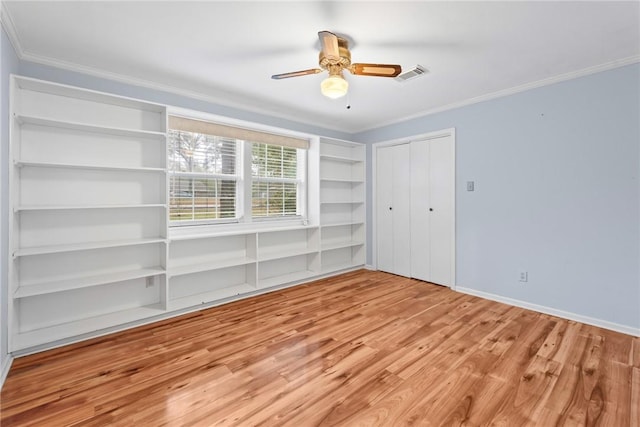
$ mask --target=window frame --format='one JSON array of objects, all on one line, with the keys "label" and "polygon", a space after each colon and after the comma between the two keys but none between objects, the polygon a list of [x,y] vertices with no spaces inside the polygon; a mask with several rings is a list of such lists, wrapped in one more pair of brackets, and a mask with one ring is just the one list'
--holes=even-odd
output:
[{"label": "window frame", "polygon": [[[248,168],[244,169],[245,175],[245,179],[250,181],[247,187],[249,193],[249,203],[245,212],[250,213],[251,218],[251,222],[277,221],[294,220],[304,220],[307,216],[307,166],[308,150],[302,149],[297,149],[296,164],[296,178],[271,178],[253,177],[251,168],[252,163],[250,154],[246,156],[249,157]],[[297,199],[296,197],[296,215],[271,216],[257,217],[253,216],[253,186],[254,182],[277,183],[294,183],[296,186]],[[245,141],[249,145],[245,149],[244,153],[248,154],[252,153],[252,146],[253,142]],[[264,144],[268,146],[274,144]]]},{"label": "window frame", "polygon": [[[167,221],[169,230],[205,230],[208,226],[212,232],[226,225],[233,229],[248,226],[275,225],[300,224],[304,225],[308,224],[309,182],[308,171],[309,154],[314,136],[309,134],[219,116],[193,110],[178,108],[173,107],[167,110],[167,136],[170,131],[168,116],[176,116],[196,120],[205,121],[224,126],[236,127],[252,131],[294,138],[307,140],[310,148],[297,148],[297,196],[296,207],[298,214],[294,216],[262,217],[252,217],[252,184],[253,180],[251,168],[252,162],[251,155],[252,141],[236,139],[237,144],[236,159],[237,176],[236,183],[236,218],[179,221],[170,219],[172,213],[168,204],[167,211]],[[170,178],[173,173],[167,163],[167,198],[169,198],[170,184]],[[167,137],[166,151],[168,157],[169,142]],[[210,175],[214,178],[219,176],[215,174]],[[179,172],[175,175],[184,174]]]},{"label": "window frame", "polygon": [[[214,173],[174,171],[167,167],[167,196],[169,201],[168,206],[168,219],[169,227],[182,227],[206,225],[224,224],[235,223],[239,222],[239,218],[238,203],[241,197],[242,175],[242,147],[242,141],[235,140],[235,174],[233,175]],[[171,178],[175,176],[194,179],[207,179],[219,181],[223,180],[228,181],[235,181],[236,185],[235,192],[235,214],[233,218],[198,219],[182,220],[171,220],[171,205],[170,201],[171,189]],[[167,157],[169,152],[169,141],[167,141]],[[195,191],[192,195],[192,199],[195,200]],[[173,129],[166,129],[168,134]],[[171,137],[167,136],[168,140]]]}]

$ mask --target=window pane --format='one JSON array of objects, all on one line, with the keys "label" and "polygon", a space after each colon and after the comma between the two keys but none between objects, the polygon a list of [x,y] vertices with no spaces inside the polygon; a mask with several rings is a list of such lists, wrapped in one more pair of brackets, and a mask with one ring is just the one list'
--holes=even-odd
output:
[{"label": "window pane", "polygon": [[297,185],[294,183],[281,183],[259,182],[254,182],[252,196],[252,213],[253,217],[272,217],[293,216],[297,215]]},{"label": "window pane", "polygon": [[236,182],[234,181],[205,178],[197,178],[170,176],[169,202],[170,206],[170,221],[210,220],[236,217]]},{"label": "window pane", "polygon": [[169,170],[179,172],[194,172],[218,174],[229,174],[234,175],[236,172],[236,140],[201,134],[181,131],[169,130]]},{"label": "window pane", "polygon": [[253,217],[264,217],[268,216],[268,192],[267,183],[259,182],[254,182],[252,188],[252,213]]},{"label": "window pane", "polygon": [[286,178],[297,179],[297,149],[293,148],[262,144],[252,143],[252,176],[263,178]]},{"label": "window pane", "polygon": [[[236,154],[237,144],[236,140],[222,137],[183,131],[169,130],[168,135],[168,163],[170,178],[169,204],[171,221],[214,220],[228,218],[236,218],[236,179],[231,180],[221,179],[219,175],[228,175],[236,178]],[[218,175],[215,177],[197,177],[181,176],[181,173],[192,173]]]},{"label": "window pane", "polygon": [[[298,151],[294,148],[263,144],[252,143],[252,217],[274,217],[293,216],[298,214],[297,209],[298,187],[297,183],[298,169]],[[287,180],[292,182],[270,182],[270,179]]]}]

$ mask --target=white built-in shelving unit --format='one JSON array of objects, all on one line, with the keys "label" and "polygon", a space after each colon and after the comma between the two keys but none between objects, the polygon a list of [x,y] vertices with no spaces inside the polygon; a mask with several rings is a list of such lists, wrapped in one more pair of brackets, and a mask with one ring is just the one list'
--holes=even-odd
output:
[{"label": "white built-in shelving unit", "polygon": [[164,106],[26,78],[14,77],[12,91],[11,156],[13,163],[11,175],[11,225],[10,296],[11,350],[20,350],[161,314],[166,308],[167,199],[166,180],[166,110]]},{"label": "white built-in shelving unit", "polygon": [[321,251],[321,273],[330,272],[364,265],[365,259],[365,146],[353,143],[322,138],[320,145],[320,197]]},{"label": "white built-in shelving unit", "polygon": [[11,96],[10,249],[9,323],[11,352],[20,354],[170,316],[248,294],[254,294],[362,266],[365,259],[365,147],[359,144],[321,138],[318,146],[311,150],[314,177],[309,179],[310,211],[307,220],[291,225],[256,224],[251,227],[225,227],[170,234],[168,216],[166,106],[13,75]]}]

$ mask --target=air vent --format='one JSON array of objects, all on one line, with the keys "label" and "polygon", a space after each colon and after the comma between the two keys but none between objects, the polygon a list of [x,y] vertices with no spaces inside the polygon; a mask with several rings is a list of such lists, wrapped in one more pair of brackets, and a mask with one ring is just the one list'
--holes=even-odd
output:
[{"label": "air vent", "polygon": [[402,73],[395,77],[395,80],[399,82],[405,82],[419,77],[429,72],[426,68],[420,65],[416,65],[415,67],[409,70]]}]

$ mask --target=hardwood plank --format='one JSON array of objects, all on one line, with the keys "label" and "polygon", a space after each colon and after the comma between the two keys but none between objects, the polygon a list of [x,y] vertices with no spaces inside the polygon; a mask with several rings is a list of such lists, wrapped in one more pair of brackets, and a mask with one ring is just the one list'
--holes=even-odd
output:
[{"label": "hardwood plank", "polygon": [[379,272],[361,270],[236,302],[15,360],[0,396],[0,426],[130,426],[134,425],[225,426],[264,425],[268,426],[437,425],[640,426],[640,338],[630,336],[454,292],[440,286]]},{"label": "hardwood plank", "polygon": [[629,405],[631,409],[630,414],[630,425],[635,426],[640,425],[640,368],[632,367],[631,392],[631,397]]}]

